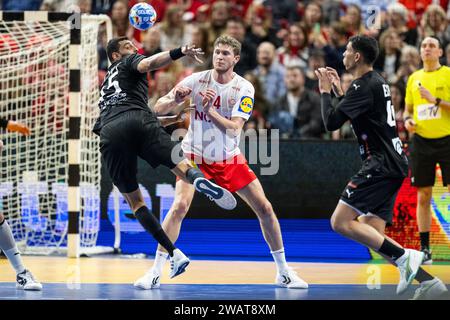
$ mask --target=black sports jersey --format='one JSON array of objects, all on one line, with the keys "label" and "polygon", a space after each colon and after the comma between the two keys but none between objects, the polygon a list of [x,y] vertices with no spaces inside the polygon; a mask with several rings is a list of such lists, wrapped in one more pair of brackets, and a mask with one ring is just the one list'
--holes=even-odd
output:
[{"label": "black sports jersey", "polygon": [[137,65],[146,57],[139,54],[132,54],[123,57],[122,59],[113,63],[109,68],[106,76],[101,88],[99,103],[100,112],[100,116],[96,123],[93,131],[98,134],[103,126],[119,114],[126,111],[140,109],[152,113],[148,106],[148,82],[146,73],[142,73],[137,70]]},{"label": "black sports jersey", "polygon": [[394,108],[392,104],[389,86],[381,75],[374,71],[370,71],[359,78],[353,81],[350,87],[335,109],[331,106],[331,98],[329,94],[322,94],[322,112],[326,128],[330,129],[330,124],[334,122],[339,126],[331,129],[336,130],[349,118],[358,141],[360,154],[362,159],[365,163],[365,167],[371,168],[381,163],[380,169],[382,174],[388,177],[406,177],[408,168],[406,156],[402,148],[402,144],[397,133]]}]

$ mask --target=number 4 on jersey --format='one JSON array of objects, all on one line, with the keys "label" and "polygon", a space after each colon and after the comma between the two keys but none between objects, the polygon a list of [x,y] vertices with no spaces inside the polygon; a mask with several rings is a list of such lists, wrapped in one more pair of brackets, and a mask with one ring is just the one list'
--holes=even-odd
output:
[{"label": "number 4 on jersey", "polygon": [[216,100],[214,101],[213,106],[214,106],[218,109],[219,109],[221,104],[220,96],[221,95],[217,96]]}]

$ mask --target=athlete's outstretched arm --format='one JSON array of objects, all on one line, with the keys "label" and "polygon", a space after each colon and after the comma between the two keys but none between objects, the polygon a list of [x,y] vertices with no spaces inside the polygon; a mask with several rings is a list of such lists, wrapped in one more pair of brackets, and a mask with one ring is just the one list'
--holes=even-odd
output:
[{"label": "athlete's outstretched arm", "polygon": [[182,103],[191,95],[192,89],[188,87],[182,86],[178,86],[173,88],[169,93],[162,97],[158,99],[154,107],[154,111],[158,116],[163,115],[170,113],[174,113],[178,114],[184,107]]},{"label": "athlete's outstretched arm", "polygon": [[331,101],[331,93],[321,93],[321,109],[322,117],[326,130],[330,131],[334,131],[340,128],[349,118],[341,111],[338,108],[334,108]]},{"label": "athlete's outstretched arm", "polygon": [[179,48],[168,51],[165,51],[151,56],[144,59],[139,63],[137,67],[138,71],[142,73],[146,73],[150,71],[159,69],[168,65],[173,61],[183,57],[184,56],[189,56],[193,58],[200,63],[202,63],[202,61],[199,57],[204,54],[201,48],[196,48],[195,45],[186,45]]}]

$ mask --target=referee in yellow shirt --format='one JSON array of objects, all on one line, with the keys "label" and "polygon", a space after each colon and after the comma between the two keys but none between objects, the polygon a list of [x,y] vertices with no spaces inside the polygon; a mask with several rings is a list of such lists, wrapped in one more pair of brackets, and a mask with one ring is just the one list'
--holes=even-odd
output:
[{"label": "referee in yellow shirt", "polygon": [[433,186],[435,181],[435,171],[436,163],[440,163],[444,186],[450,184],[450,68],[446,66],[440,66],[439,59],[443,53],[443,49],[439,39],[432,36],[424,39],[421,44],[420,52],[423,63],[423,68],[413,73],[408,80],[405,100],[406,106],[404,114],[405,126],[410,133],[414,133],[412,140],[411,162],[412,174],[411,183],[418,188],[417,215],[418,226],[421,242],[421,249],[425,254],[424,264],[432,264],[431,251],[429,245],[429,236],[431,225],[431,213],[430,206]]}]

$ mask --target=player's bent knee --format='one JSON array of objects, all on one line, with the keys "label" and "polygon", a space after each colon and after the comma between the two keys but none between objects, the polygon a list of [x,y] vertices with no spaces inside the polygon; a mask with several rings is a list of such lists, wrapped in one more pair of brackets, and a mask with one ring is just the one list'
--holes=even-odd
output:
[{"label": "player's bent knee", "polygon": [[274,213],[271,203],[267,200],[260,205],[258,211],[258,215],[261,219],[276,218],[275,214]]},{"label": "player's bent knee", "polygon": [[186,215],[189,209],[190,204],[189,203],[188,201],[182,201],[184,200],[180,201],[177,201],[174,203],[171,211],[173,216],[179,219],[183,219]]}]

